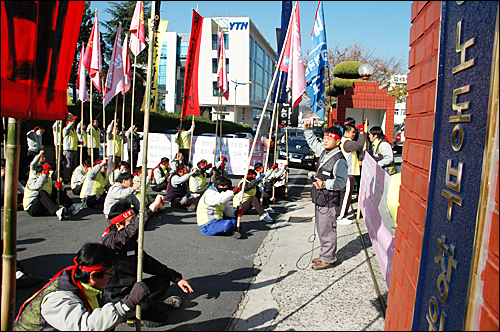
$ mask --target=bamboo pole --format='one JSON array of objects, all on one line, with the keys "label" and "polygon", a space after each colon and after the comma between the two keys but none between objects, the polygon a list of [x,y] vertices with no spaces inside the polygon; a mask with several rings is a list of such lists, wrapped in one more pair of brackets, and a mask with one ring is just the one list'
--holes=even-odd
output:
[{"label": "bamboo pole", "polygon": [[[61,161],[61,157],[63,146],[63,140],[64,138],[62,134],[62,120],[60,120],[58,124],[59,128],[57,135],[58,135],[58,142],[59,140],[57,159],[56,158],[57,177],[57,181],[62,181],[61,172],[61,164],[60,166]],[[59,207],[60,200],[60,190],[58,187],[57,192],[57,198],[56,202],[58,207]]]},{"label": "bamboo pole", "polygon": [[[103,114],[103,128],[106,128],[106,117],[104,101],[104,78],[103,75],[101,80],[102,82],[102,96]],[[104,138],[103,156],[103,160],[107,158],[107,145],[108,143],[107,134],[105,131]]]},{"label": "bamboo pole", "polygon": [[[145,105],[144,120],[143,157],[142,163],[141,184],[140,206],[139,217],[138,252],[137,282],[142,282],[144,252],[143,248],[144,242],[145,203],[146,197],[147,158],[150,109],[151,98],[149,98],[151,91],[152,70],[153,52],[154,44],[153,46],[154,36],[154,19],[156,15],[156,1],[152,1],[151,15],[152,19],[149,25],[149,40],[150,42],[148,52],[147,83],[146,81],[146,95],[147,97]],[[138,321],[136,325],[136,330],[140,331],[141,327],[141,307],[139,303],[136,309],[136,317]]]},{"label": "bamboo pole", "polygon": [[17,253],[16,249],[17,229],[17,185],[19,173],[20,143],[20,120],[13,118],[8,118],[8,126],[7,139],[5,143],[5,155],[6,161],[4,189],[3,236],[2,273],[1,312],[1,331],[12,331],[14,323],[15,297],[16,295],[16,263]]},{"label": "bamboo pole", "polygon": [[[93,167],[94,163],[94,147],[95,149],[93,136],[94,127],[93,129],[92,102],[92,87],[93,83],[91,80],[90,85],[90,124],[91,128],[90,131],[91,153],[91,167]],[[100,137],[98,137],[98,138],[100,142]]]},{"label": "bamboo pole", "polygon": [[84,133],[83,132],[83,115],[84,117],[83,110],[83,101],[81,101],[81,135],[82,143],[80,147],[80,163],[83,163],[83,141],[84,143],[83,137]]},{"label": "bamboo pole", "polygon": [[[274,156],[273,165],[276,164],[277,154],[277,146],[278,128],[278,116],[276,116],[276,120],[275,133],[276,139],[274,149]],[[274,182],[273,182],[271,203],[272,202],[275,203],[275,187]]]},{"label": "bamboo pole", "polygon": [[221,93],[219,88],[218,104],[217,107],[216,115],[217,114],[216,120],[215,133],[215,140],[214,159],[214,164],[212,165],[216,166],[217,158],[217,138],[219,123],[220,103],[221,105]]},{"label": "bamboo pole", "polygon": [[113,166],[111,171],[113,175],[112,174],[113,184],[115,180],[114,173],[114,169],[116,168],[115,161],[115,156],[116,152],[115,151],[116,133],[116,129],[115,129],[117,125],[116,119],[117,115],[117,111],[118,101],[119,94],[117,94],[115,98],[115,110],[114,115],[113,126],[112,131],[113,129],[113,142],[111,143],[113,148],[112,161]]},{"label": "bamboo pole", "polygon": [[[136,66],[136,55],[134,55],[134,70],[133,79],[132,98],[131,117],[131,127],[133,126],[134,122],[134,104],[135,86]],[[131,134],[129,146],[130,154],[130,162],[131,172],[133,175],[134,171],[134,166],[133,159],[132,146],[133,134]]]},{"label": "bamboo pole", "polygon": [[[288,168],[288,125],[285,129],[285,133],[286,149],[286,165]],[[285,192],[286,197],[288,193],[288,186],[289,174],[287,170],[286,175],[286,179]]]},{"label": "bamboo pole", "polygon": [[[192,153],[192,145],[194,133],[194,129],[192,133],[191,132],[190,142],[189,153],[189,157],[188,161],[191,162],[193,161],[191,161]],[[194,115],[192,115],[192,121],[191,128],[193,128],[194,124]]]},{"label": "bamboo pole", "polygon": [[[125,93],[122,94],[123,98],[122,115],[122,133],[126,132],[125,131]],[[125,154],[125,152],[123,148],[124,147],[123,140],[122,138],[121,153],[122,151],[122,160],[124,160]],[[133,135],[132,133],[131,135]]]},{"label": "bamboo pole", "polygon": [[[260,130],[270,97],[279,68],[282,60],[284,47],[283,47],[273,76],[263,109],[256,131],[257,135],[260,131]],[[254,139],[253,143],[251,148],[247,166],[245,173],[241,190],[243,193],[241,196],[240,202],[238,208],[239,211],[242,205],[248,172],[255,147],[257,140],[258,139]],[[294,13],[294,8],[293,8],[284,42],[284,45],[286,45],[290,30],[290,27]],[[241,216],[238,216],[237,221],[237,231],[239,234],[241,221]]]},{"label": "bamboo pole", "polygon": [[[271,121],[269,135],[270,139],[269,140],[269,145],[271,140],[272,134],[272,128],[274,124],[274,120],[276,112],[277,106],[278,93],[275,94],[275,99],[273,107],[272,119]],[[264,181],[266,181],[265,176],[267,173],[269,158],[270,147],[266,142],[265,147],[266,145],[266,155],[264,165]],[[263,192],[260,199],[261,206],[263,204],[264,196]],[[281,73],[278,82],[278,87],[280,86],[282,74],[281,76]],[[273,187],[274,189],[274,185],[273,183]]]}]

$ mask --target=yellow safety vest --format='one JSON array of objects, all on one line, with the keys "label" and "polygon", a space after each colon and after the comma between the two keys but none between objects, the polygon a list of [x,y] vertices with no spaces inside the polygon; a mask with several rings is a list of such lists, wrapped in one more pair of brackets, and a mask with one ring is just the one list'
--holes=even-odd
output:
[{"label": "yellow safety vest", "polygon": [[88,147],[88,136],[87,132],[82,129],[82,134],[80,136],[80,140],[83,141],[83,145],[80,144],[79,146]]},{"label": "yellow safety vest", "polygon": [[179,141],[178,137],[179,133],[176,134],[175,137],[178,142],[179,148],[180,149],[189,149],[190,147],[190,142],[189,137],[186,131],[182,130],[180,133],[181,136]]},{"label": "yellow safety vest", "polygon": [[94,129],[93,125],[92,127],[91,125],[91,143],[94,145],[88,147],[96,148],[100,148],[100,130],[98,129]]},{"label": "yellow safety vest", "polygon": [[195,176],[191,176],[189,179],[189,188],[192,193],[195,193],[196,191],[196,182],[197,180],[199,184],[199,188],[202,189],[206,187],[206,173]]},{"label": "yellow safety vest", "polygon": [[202,196],[198,203],[197,208],[197,222],[198,226],[202,226],[213,220],[222,219],[225,207],[225,203],[217,206],[211,206],[205,203],[205,198],[207,194],[213,194],[212,189],[208,189]]},{"label": "yellow safety vest", "polygon": [[101,172],[99,172],[95,179],[91,180],[89,176],[86,177],[84,182],[82,186],[82,189],[80,193],[80,198],[84,198],[90,196],[92,196],[98,194],[102,195],[106,186],[108,183],[108,177]]},{"label": "yellow safety vest", "polygon": [[[23,209],[26,211],[30,208],[32,203],[36,198],[38,196],[38,192],[41,190],[45,190],[50,196],[51,194],[53,189],[52,184],[52,171],[49,171],[49,175],[47,176],[47,180],[43,187],[41,189],[35,190],[30,190],[26,184],[23,197]],[[34,177],[38,178],[38,176],[34,173],[30,173],[29,178]]]},{"label": "yellow safety vest", "polygon": [[78,147],[78,137],[76,131],[72,128],[71,130],[70,128],[68,135],[64,136],[63,145],[64,143],[64,150],[68,151],[69,150],[76,151]]},{"label": "yellow safety vest", "polygon": [[[114,151],[114,156],[117,157],[121,157],[122,151],[122,136],[118,135],[115,135],[115,140],[110,140],[107,145],[108,150],[107,152],[109,156],[113,155],[113,149]],[[113,145],[110,144],[112,143]]]},{"label": "yellow safety vest", "polygon": [[[344,144],[346,141],[350,141],[353,139],[349,138],[343,137],[341,139],[341,143],[340,147],[343,154],[348,163],[348,165],[352,168],[348,170],[348,174],[350,175],[354,175],[355,176],[360,175],[360,171],[358,155],[357,155],[356,151],[352,152],[346,152],[344,148]],[[351,172],[352,170],[352,174],[349,174]]]},{"label": "yellow safety vest", "polygon": [[[242,203],[246,202],[251,196],[255,196],[256,194],[256,188],[254,188],[250,190],[245,192]],[[238,207],[240,202],[243,191],[241,191],[233,197],[233,207]],[[238,186],[242,186],[243,180],[243,178],[238,184]],[[248,181],[247,179],[247,186],[250,182],[249,179]]]}]

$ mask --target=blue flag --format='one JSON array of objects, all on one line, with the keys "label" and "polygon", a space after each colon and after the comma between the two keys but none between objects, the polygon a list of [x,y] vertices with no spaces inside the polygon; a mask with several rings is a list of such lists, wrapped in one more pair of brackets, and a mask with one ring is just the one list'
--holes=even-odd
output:
[{"label": "blue flag", "polygon": [[[280,38],[278,46],[278,55],[277,62],[280,56],[284,41],[287,31],[290,19],[292,7],[291,1],[282,1],[282,12],[281,23]],[[287,77],[288,73],[279,71],[277,75],[281,75],[281,81],[280,86],[278,90],[278,96],[277,103],[287,103],[287,91],[286,93]],[[277,76],[274,83],[273,92],[273,101],[275,100],[275,96],[280,76]]]},{"label": "blue flag", "polygon": [[311,95],[310,104],[311,109],[323,120],[325,116],[325,85],[324,83],[325,67],[328,67],[328,53],[326,39],[326,29],[324,22],[323,6],[321,1],[319,1],[313,28],[311,43],[311,51],[309,55],[306,71],[305,72],[307,85],[306,90]]}]

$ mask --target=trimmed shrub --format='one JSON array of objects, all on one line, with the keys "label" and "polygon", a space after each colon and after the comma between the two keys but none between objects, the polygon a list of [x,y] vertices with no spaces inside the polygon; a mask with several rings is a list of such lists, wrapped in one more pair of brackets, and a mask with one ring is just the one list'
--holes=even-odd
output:
[{"label": "trimmed shrub", "polygon": [[347,79],[351,79],[360,78],[360,76],[358,72],[359,67],[363,64],[362,63],[357,61],[347,61],[339,64],[335,66],[333,70],[333,74],[335,77]]}]

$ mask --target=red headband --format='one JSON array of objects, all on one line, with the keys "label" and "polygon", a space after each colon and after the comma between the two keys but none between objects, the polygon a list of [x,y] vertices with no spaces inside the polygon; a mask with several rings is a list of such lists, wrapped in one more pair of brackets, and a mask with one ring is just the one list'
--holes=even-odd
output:
[{"label": "red headband", "polygon": [[74,261],[75,265],[81,270],[85,272],[90,272],[88,273],[95,272],[101,272],[106,270],[110,267],[103,267],[102,263],[90,266],[83,266],[78,264],[77,261],[77,257],[75,257],[73,261]]},{"label": "red headband", "polygon": [[326,133],[323,135],[330,137],[331,137],[337,140],[340,140],[340,137],[334,133]]},{"label": "red headband", "polygon": [[132,208],[115,217],[110,220],[111,224],[117,224],[130,217],[135,215],[135,213],[133,209]]}]

